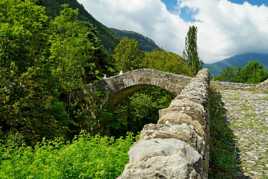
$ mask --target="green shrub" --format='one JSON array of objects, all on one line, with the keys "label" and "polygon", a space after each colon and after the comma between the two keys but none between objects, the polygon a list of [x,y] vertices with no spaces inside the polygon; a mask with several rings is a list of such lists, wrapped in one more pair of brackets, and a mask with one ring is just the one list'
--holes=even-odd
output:
[{"label": "green shrub", "polygon": [[130,133],[127,137],[116,139],[108,137],[92,136],[86,134],[82,134],[70,143],[66,143],[63,139],[48,140],[44,140],[33,148],[25,145],[18,146],[11,140],[0,145],[0,178],[19,178],[17,179],[26,178],[45,179],[92,178],[98,178],[113,179],[119,176],[128,160],[127,152],[130,146],[134,142],[134,138]]}]

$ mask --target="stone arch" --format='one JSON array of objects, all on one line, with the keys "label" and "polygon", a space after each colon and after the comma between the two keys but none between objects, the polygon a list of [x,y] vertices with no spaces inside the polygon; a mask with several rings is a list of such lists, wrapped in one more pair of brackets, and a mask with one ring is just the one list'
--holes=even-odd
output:
[{"label": "stone arch", "polygon": [[[134,92],[147,86],[156,86],[168,91],[173,94],[178,95],[183,88],[190,82],[191,78],[187,76],[170,73],[160,71],[152,69],[139,69],[131,71],[125,73],[107,78],[97,82],[97,83],[92,86],[94,90],[99,89],[106,92],[106,100],[110,99],[111,103],[116,104],[124,97]],[[121,95],[121,98],[117,97]]]}]

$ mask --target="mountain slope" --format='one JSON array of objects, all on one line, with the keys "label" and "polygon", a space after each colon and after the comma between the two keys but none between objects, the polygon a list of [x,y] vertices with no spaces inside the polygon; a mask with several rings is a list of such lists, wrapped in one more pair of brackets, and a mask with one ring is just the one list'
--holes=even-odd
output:
[{"label": "mountain slope", "polygon": [[141,49],[145,51],[151,51],[155,50],[160,49],[159,46],[157,46],[155,42],[149,38],[135,32],[123,30],[120,30],[112,28],[111,29],[116,35],[117,36],[120,38],[128,37],[129,38],[134,39],[138,41]]},{"label": "mountain slope", "polygon": [[231,67],[241,67],[248,63],[248,62],[253,60],[257,61],[262,64],[267,68],[268,68],[268,54],[254,53],[250,53],[246,54],[236,55],[226,59],[220,61],[212,64],[207,64],[203,65],[207,68],[209,68],[210,72],[214,75],[218,75],[224,68]]},{"label": "mountain slope", "polygon": [[91,15],[87,12],[83,6],[76,0],[39,0],[40,4],[46,7],[47,9],[48,14],[53,17],[58,15],[61,9],[63,4],[67,4],[71,7],[79,10],[79,19],[84,22],[92,24],[96,29],[98,33],[98,35],[104,46],[108,51],[112,51],[114,47],[118,44],[119,40],[111,30],[99,22]]},{"label": "mountain slope", "polygon": [[98,31],[98,36],[102,42],[102,43],[107,50],[107,51],[111,52],[114,48],[119,42],[121,38],[126,37],[137,40],[139,42],[141,50],[147,51],[151,51],[160,48],[152,40],[140,34],[133,32],[127,31],[123,31],[115,29],[109,28],[104,25],[95,19],[77,0],[39,0],[39,3],[47,8],[47,11],[49,15],[53,17],[58,15],[61,9],[63,4],[68,4],[72,8],[79,9],[79,19],[84,22],[92,24],[96,29],[97,33]]}]

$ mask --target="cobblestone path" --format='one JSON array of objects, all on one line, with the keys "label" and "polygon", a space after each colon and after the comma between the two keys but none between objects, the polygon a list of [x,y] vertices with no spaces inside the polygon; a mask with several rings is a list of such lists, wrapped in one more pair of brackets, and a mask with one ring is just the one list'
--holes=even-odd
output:
[{"label": "cobblestone path", "polygon": [[226,120],[230,123],[227,123],[233,132],[235,137],[235,141],[236,145],[240,152],[241,169],[245,175],[250,177],[256,179],[268,178],[268,94],[255,92],[251,91],[225,90],[221,92],[222,98],[226,108],[227,112],[227,116]]}]

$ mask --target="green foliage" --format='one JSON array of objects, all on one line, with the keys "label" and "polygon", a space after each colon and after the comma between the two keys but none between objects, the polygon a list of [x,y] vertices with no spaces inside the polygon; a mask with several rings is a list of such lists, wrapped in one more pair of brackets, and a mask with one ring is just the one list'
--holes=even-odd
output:
[{"label": "green foliage", "polygon": [[115,60],[115,64],[118,71],[122,70],[123,72],[128,71],[136,69],[142,67],[142,65],[144,54],[139,48],[139,45],[137,41],[136,40],[132,40],[127,38],[123,38],[114,50],[113,56]]},{"label": "green foliage", "polygon": [[0,178],[5,179],[35,178],[44,179],[50,178],[52,179],[85,178],[108,179],[113,179],[120,175],[124,167],[128,160],[127,152],[134,141],[134,137],[130,134],[124,138],[114,139],[113,138],[96,136],[95,137],[85,134],[81,134],[80,136],[74,139],[71,143],[67,143],[63,140],[59,138],[54,140],[44,140],[33,148],[23,144],[21,145],[18,144],[18,136],[14,135],[7,140],[8,142],[0,144]]},{"label": "green foliage", "polygon": [[240,68],[233,67],[229,67],[223,70],[219,76],[215,77],[215,80],[226,81],[234,82],[249,83],[259,83],[263,81],[268,78],[268,70],[261,64],[256,61],[249,61],[244,67]]},{"label": "green foliage", "polygon": [[50,68],[52,68],[52,74],[58,77],[61,87],[67,93],[82,86],[85,78],[86,74],[85,68],[89,68],[89,72],[90,71],[94,70],[94,63],[91,58],[92,45],[87,38],[88,34],[88,28],[77,21],[78,11],[67,8],[65,8],[60,15],[53,20],[51,24],[52,34],[50,40],[51,45],[50,49],[50,55],[49,59],[52,64]]},{"label": "green foliage", "polygon": [[0,2],[0,37],[0,104],[0,126],[5,134],[12,129],[21,132],[25,137],[27,142],[34,144],[43,137],[51,138],[55,136],[71,136],[80,132],[81,128],[88,131],[93,131],[96,126],[95,118],[96,104],[92,95],[86,88],[86,84],[100,78],[104,72],[109,74],[110,65],[104,60],[107,56],[104,51],[96,35],[95,29],[91,26],[78,21],[78,11],[69,8],[65,6],[59,15],[49,20],[44,7],[37,5],[31,0],[22,1],[16,0],[4,0]]},{"label": "green foliage", "polygon": [[183,58],[176,54],[171,52],[167,52],[163,50],[156,50],[154,51],[145,53],[144,62],[144,67],[149,68],[155,69],[168,72],[179,74],[189,75],[191,74],[190,69],[187,64]]},{"label": "green foliage", "polygon": [[125,135],[129,131],[137,133],[142,129],[145,124],[152,123],[156,123],[159,117],[157,112],[161,109],[167,107],[174,96],[168,92],[159,88],[146,86],[147,87],[138,91],[133,94],[116,106],[113,106],[104,110],[100,112],[98,118],[102,126],[106,127],[100,130],[109,135],[118,136]]},{"label": "green foliage", "polygon": [[25,1],[15,0],[4,0],[0,2],[0,64],[2,68],[6,67],[8,69],[13,61],[17,67],[19,72],[24,72],[27,68],[35,63],[39,59],[46,36],[42,30],[47,24],[48,17],[46,16],[44,8],[40,6],[36,6],[33,2],[29,0]]},{"label": "green foliage", "polygon": [[198,55],[197,40],[197,27],[195,26],[191,26],[188,31],[185,41],[185,45],[184,56],[188,63],[191,69],[192,74],[195,75],[202,67],[202,60],[201,62]]}]

